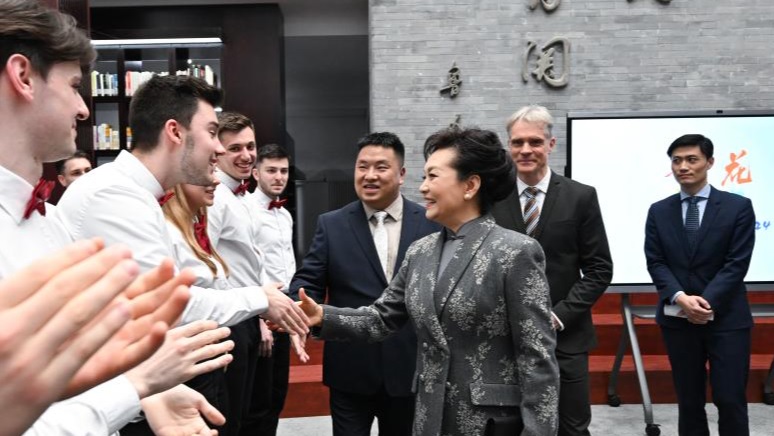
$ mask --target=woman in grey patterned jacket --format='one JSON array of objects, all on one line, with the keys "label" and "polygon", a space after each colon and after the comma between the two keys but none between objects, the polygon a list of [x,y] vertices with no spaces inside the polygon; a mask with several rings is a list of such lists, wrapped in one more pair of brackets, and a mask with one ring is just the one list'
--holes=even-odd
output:
[{"label": "woman in grey patterned jacket", "polygon": [[432,135],[425,143],[425,179],[420,189],[426,203],[426,217],[445,226],[443,230],[417,241],[409,248],[399,271],[381,297],[370,306],[353,309],[319,305],[301,293],[301,305],[314,324],[320,326],[319,337],[326,340],[382,340],[410,320],[418,337],[417,368],[415,378],[416,408],[413,435],[482,435],[488,421],[509,422],[522,435],[556,435],[559,380],[558,368],[554,353],[555,334],[552,328],[548,287],[544,272],[545,259],[540,245],[531,238],[497,226],[488,211],[494,203],[506,197],[515,186],[515,171],[511,160],[495,133],[486,130],[449,128]]}]

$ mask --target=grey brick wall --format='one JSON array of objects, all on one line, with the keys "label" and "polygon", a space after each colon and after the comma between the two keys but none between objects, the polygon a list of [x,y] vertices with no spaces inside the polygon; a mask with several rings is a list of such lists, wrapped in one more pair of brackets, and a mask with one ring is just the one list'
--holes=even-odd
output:
[{"label": "grey brick wall", "polygon": [[[549,164],[561,173],[566,162],[565,117],[568,111],[620,112],[633,111],[727,109],[774,109],[774,0],[674,0],[667,5],[655,0],[563,0],[557,10],[548,14],[540,6],[532,12],[526,0],[369,0],[371,103],[371,129],[395,131],[407,146],[405,195],[416,199],[424,162],[420,151],[426,136],[452,122],[458,113],[462,123],[495,130],[505,142],[504,122],[510,114],[524,104],[545,104],[556,117],[558,144]],[[563,89],[551,89],[533,79],[521,81],[522,59],[528,39],[542,45],[554,36],[566,37],[571,41],[570,83]],[[453,61],[461,70],[463,82],[460,95],[454,101],[439,94]]]}]

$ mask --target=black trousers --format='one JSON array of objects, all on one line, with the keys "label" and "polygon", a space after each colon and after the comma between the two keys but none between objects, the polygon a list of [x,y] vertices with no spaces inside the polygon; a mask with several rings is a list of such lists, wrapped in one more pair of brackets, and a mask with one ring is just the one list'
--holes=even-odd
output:
[{"label": "black trousers", "polygon": [[260,342],[260,331],[258,325],[258,318],[254,317],[231,327],[232,332],[230,338],[236,343],[232,353],[234,358],[225,373],[225,380],[228,394],[229,412],[227,416],[226,432],[220,432],[221,435],[226,434],[232,436],[238,436],[245,417],[249,410],[251,401],[251,389],[254,383],[255,373],[258,356],[258,346]]},{"label": "black trousers", "polygon": [[333,436],[369,436],[374,417],[378,418],[379,436],[411,436],[412,430],[415,404],[413,396],[403,397],[391,397],[383,390],[377,394],[367,395],[350,393],[330,388],[330,404],[333,426]]},{"label": "black trousers", "polygon": [[588,428],[591,421],[590,391],[588,353],[567,354],[556,349],[556,355],[560,372],[559,415],[559,436],[586,436],[590,435]]},{"label": "black trousers", "polygon": [[254,381],[252,387],[250,408],[243,420],[240,432],[240,436],[272,436],[276,435],[279,417],[284,405],[288,389],[289,368],[290,362],[290,338],[288,334],[274,332],[274,345],[271,357],[258,357],[256,367]]},{"label": "black trousers", "polygon": [[678,430],[680,436],[710,436],[705,408],[706,400],[707,362],[709,362],[709,379],[712,390],[713,402],[717,408],[719,416],[718,425],[719,436],[749,436],[749,425],[746,392],[750,364],[751,330],[745,329],[722,331],[713,331],[704,326],[690,324],[687,328],[675,329],[661,326],[662,335],[665,341],[672,369],[673,381],[678,399],[679,411]]}]

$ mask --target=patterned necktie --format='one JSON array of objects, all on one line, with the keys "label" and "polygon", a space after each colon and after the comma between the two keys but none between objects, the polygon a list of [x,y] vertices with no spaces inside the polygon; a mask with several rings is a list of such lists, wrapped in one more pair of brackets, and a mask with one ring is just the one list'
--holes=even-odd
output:
[{"label": "patterned necktie", "polygon": [[276,199],[278,200],[273,200],[269,202],[268,209],[270,210],[276,208],[280,208],[284,206],[287,202],[287,199]]},{"label": "patterned necktie", "polygon": [[376,220],[376,227],[373,234],[374,241],[379,259],[383,270],[387,277],[388,238],[387,231],[385,225],[385,220],[388,215],[386,211],[378,211],[373,214],[373,216]]},{"label": "patterned necktie", "polygon": [[688,203],[685,221],[685,229],[691,250],[695,247],[697,235],[700,226],[699,219],[698,201],[702,198],[697,196],[692,196],[685,199]]},{"label": "patterned necktie", "polygon": [[233,191],[233,193],[237,196],[242,196],[247,192],[248,188],[248,182],[246,181],[242,181]]},{"label": "patterned necktie", "polygon": [[523,215],[526,228],[526,234],[531,237],[533,236],[538,223],[540,213],[537,202],[537,195],[539,191],[536,187],[529,187],[524,190],[527,200],[525,203]]},{"label": "patterned necktie", "polygon": [[46,216],[45,203],[49,198],[54,186],[54,182],[45,180],[44,178],[40,178],[33,190],[31,196],[26,205],[23,217],[24,219],[28,219],[36,209],[42,216]]}]

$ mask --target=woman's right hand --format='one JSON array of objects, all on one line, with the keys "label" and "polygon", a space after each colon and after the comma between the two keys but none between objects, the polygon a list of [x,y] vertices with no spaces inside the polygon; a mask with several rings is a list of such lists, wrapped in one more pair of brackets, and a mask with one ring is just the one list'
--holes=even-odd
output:
[{"label": "woman's right hand", "polygon": [[301,308],[308,318],[310,327],[318,326],[322,323],[323,313],[323,308],[307,295],[304,289],[300,287],[299,292],[299,297],[300,301],[296,303]]}]

